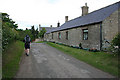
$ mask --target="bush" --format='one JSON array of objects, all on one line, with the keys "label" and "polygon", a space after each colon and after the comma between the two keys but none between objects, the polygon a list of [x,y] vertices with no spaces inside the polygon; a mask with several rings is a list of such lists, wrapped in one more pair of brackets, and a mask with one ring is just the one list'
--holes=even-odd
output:
[{"label": "bush", "polygon": [[32,28],[28,30],[27,28],[25,31],[21,29],[17,29],[18,25],[14,23],[16,22],[14,21],[11,19],[10,19],[8,14],[6,13],[2,13],[2,51],[4,51],[7,47],[8,44],[16,40],[20,40],[23,41],[25,36],[28,34],[30,37],[32,41],[36,39],[35,38],[39,37],[38,36],[38,28],[35,30],[33,25]]},{"label": "bush", "polygon": [[113,53],[117,53],[118,55],[118,52],[120,56],[120,33],[118,33],[113,39],[111,43],[111,44],[110,48]]},{"label": "bush", "polygon": [[18,39],[19,35],[17,32],[14,28],[11,28],[5,24],[3,24],[2,29],[2,37],[3,35],[2,40],[2,46],[3,50],[2,48],[3,52],[7,47],[7,45],[13,41]]},{"label": "bush", "polygon": [[80,49],[82,49],[82,43],[79,44]]},{"label": "bush", "polygon": [[32,42],[34,40],[34,36],[32,34],[31,30],[21,30],[23,31],[18,31],[19,35],[19,40],[22,41],[23,41],[25,36],[28,34],[30,37]]},{"label": "bush", "polygon": [[8,44],[14,41],[19,39],[19,35],[17,31],[16,30],[18,26],[17,27],[17,23],[16,25],[15,22],[11,19],[10,19],[8,14],[6,13],[2,13],[2,51],[4,51],[7,47]]}]

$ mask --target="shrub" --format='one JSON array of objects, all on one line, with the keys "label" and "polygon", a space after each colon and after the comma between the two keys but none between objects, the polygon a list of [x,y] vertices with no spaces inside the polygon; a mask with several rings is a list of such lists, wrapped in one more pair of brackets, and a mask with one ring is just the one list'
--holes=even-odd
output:
[{"label": "shrub", "polygon": [[111,43],[111,44],[110,48],[113,53],[117,53],[118,55],[118,52],[120,56],[120,33],[118,33],[113,39]]},{"label": "shrub", "polygon": [[21,29],[17,29],[18,25],[14,23],[16,22],[9,18],[9,15],[6,13],[2,13],[2,51],[4,51],[7,47],[8,44],[16,40],[20,40],[23,41],[25,36],[28,34],[30,37],[32,41],[36,39],[34,38],[37,38],[38,34],[38,28],[35,30],[33,25],[32,28],[28,30],[27,28],[25,31]]},{"label": "shrub", "polygon": [[14,28],[10,28],[10,27],[3,24],[2,29],[2,37],[3,35],[2,40],[2,47],[3,49],[2,48],[3,52],[5,48],[6,49],[8,44],[15,40],[17,40],[19,36],[17,32]]},{"label": "shrub", "polygon": [[80,49],[82,49],[82,43],[79,44]]},{"label": "shrub", "polygon": [[17,23],[16,25],[15,22],[11,19],[10,19],[8,14],[6,13],[2,13],[2,50],[4,51],[7,47],[7,45],[13,41],[17,40],[19,37],[19,35],[17,31],[16,30],[18,26],[17,27]]}]

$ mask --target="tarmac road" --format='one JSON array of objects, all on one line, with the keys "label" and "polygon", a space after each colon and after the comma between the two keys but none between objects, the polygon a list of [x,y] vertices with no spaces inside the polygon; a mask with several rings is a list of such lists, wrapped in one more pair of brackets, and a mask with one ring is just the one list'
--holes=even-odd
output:
[{"label": "tarmac road", "polygon": [[115,77],[111,75],[102,71],[91,66],[70,56],[65,54],[62,52],[52,47],[47,45],[48,44],[42,43],[32,43],[31,46],[30,54],[29,56],[23,55],[23,56],[21,61],[19,70],[16,76],[16,78],[113,78]]}]

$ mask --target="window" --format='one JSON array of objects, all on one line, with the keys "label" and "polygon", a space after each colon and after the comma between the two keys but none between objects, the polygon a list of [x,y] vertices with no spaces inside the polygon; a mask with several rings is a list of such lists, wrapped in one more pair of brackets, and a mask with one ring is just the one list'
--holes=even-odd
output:
[{"label": "window", "polygon": [[52,40],[53,38],[53,32],[52,34]]},{"label": "window", "polygon": [[48,35],[48,40],[49,38],[49,33]]},{"label": "window", "polygon": [[58,39],[61,39],[61,33],[59,31],[58,35]]},{"label": "window", "polygon": [[88,29],[84,29],[83,32],[83,40],[88,40]]},{"label": "window", "polygon": [[66,38],[68,41],[68,31],[66,31]]}]

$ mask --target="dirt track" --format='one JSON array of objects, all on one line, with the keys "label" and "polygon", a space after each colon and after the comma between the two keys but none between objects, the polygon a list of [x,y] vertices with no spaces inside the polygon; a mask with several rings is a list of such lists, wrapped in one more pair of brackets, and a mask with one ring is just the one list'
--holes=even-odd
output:
[{"label": "dirt track", "polygon": [[52,47],[48,46],[47,44],[41,43],[32,43],[31,45],[30,56],[26,56],[26,55],[23,56],[21,64],[20,63],[20,68],[16,76],[16,78],[113,78],[113,76],[109,75],[109,74],[95,68],[83,62],[76,59],[61,52]]}]

